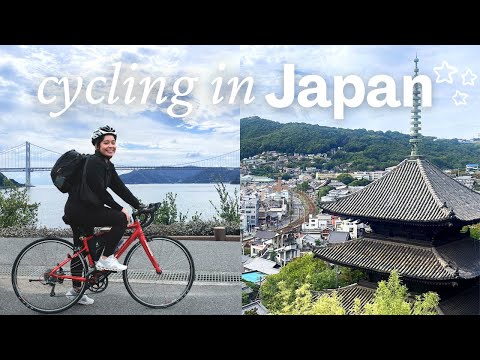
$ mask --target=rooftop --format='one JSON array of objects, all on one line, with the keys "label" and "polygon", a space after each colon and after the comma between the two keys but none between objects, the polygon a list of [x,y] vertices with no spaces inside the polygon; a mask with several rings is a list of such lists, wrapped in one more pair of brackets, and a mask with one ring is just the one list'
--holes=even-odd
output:
[{"label": "rooftop", "polygon": [[245,269],[253,270],[261,272],[268,275],[275,274],[279,273],[278,265],[273,261],[265,259],[259,257],[255,257],[250,260],[243,263]]},{"label": "rooftop", "polygon": [[313,297],[313,300],[317,300],[319,296],[325,293],[331,293],[334,291],[336,291],[342,305],[348,315],[352,313],[349,311],[353,308],[355,299],[358,298],[360,299],[360,308],[362,309],[369,302],[373,301],[374,296],[376,289],[376,283],[362,282],[357,283],[353,284],[347,286],[336,289],[329,289],[323,292],[321,292],[316,296]]},{"label": "rooftop", "polygon": [[332,214],[360,219],[422,223],[439,223],[456,220],[466,224],[480,222],[480,194],[468,188],[445,174],[437,167],[426,160],[420,159],[405,159],[396,168],[380,179],[368,185],[363,189],[335,202],[321,205],[324,211]]},{"label": "rooftop", "polygon": [[444,245],[435,247],[414,245],[385,240],[364,238],[362,239],[348,241],[342,244],[331,245],[315,250],[315,256],[326,261],[337,264],[385,274],[389,273],[393,270],[397,270],[401,275],[413,279],[433,281],[452,281],[459,278],[468,279],[480,276],[480,241],[468,238],[451,242]]},{"label": "rooftop", "polygon": [[268,313],[268,311],[262,304],[259,300],[256,301],[246,305],[242,306],[242,315],[244,315],[246,311],[256,309],[257,314],[260,315],[267,315]]}]

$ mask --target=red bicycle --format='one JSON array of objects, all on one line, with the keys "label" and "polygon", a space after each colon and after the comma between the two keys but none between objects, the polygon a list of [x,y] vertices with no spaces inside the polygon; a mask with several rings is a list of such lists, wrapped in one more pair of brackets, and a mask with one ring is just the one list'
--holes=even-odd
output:
[{"label": "red bicycle", "polygon": [[[82,244],[81,248],[74,248],[71,242],[64,239],[53,237],[42,238],[27,245],[17,256],[12,269],[12,284],[16,295],[23,304],[32,310],[42,313],[58,313],[68,309],[78,302],[87,289],[92,293],[100,293],[107,288],[110,274],[116,272],[96,269],[93,256],[95,252],[93,239],[97,238],[105,232],[103,228],[93,234],[81,236]],[[153,222],[155,213],[158,209],[159,203],[132,212],[133,223],[127,227],[134,231],[123,244],[116,250],[115,255],[118,259],[133,244],[124,261],[128,268],[122,272],[124,284],[128,292],[137,302],[152,308],[164,308],[174,305],[183,299],[191,289],[195,275],[193,258],[185,246],[177,240],[162,236],[155,236],[147,239],[142,230]],[[66,292],[72,287],[72,281],[81,282],[80,292],[75,296],[66,296]]]}]

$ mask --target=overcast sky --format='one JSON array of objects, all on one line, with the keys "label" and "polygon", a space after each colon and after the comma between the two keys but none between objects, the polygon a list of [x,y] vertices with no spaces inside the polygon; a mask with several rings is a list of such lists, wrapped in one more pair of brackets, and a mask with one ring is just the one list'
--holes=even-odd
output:
[{"label": "overcast sky", "polygon": [[[94,152],[90,140],[92,130],[107,123],[118,131],[118,150],[113,160],[114,164],[167,165],[200,160],[239,149],[239,118],[257,116],[280,122],[304,122],[328,126],[409,132],[410,108],[371,108],[365,101],[359,108],[346,108],[344,120],[333,119],[333,108],[304,108],[296,102],[283,109],[277,109],[265,102],[265,95],[274,91],[279,98],[283,91],[283,64],[294,64],[297,82],[305,75],[320,75],[327,83],[327,98],[333,101],[333,76],[357,75],[363,80],[367,93],[373,89],[366,84],[373,75],[389,75],[396,81],[397,99],[403,103],[403,76],[413,75],[414,59],[418,53],[420,74],[428,76],[432,82],[432,107],[422,109],[422,134],[445,138],[472,138],[480,133],[480,85],[479,46],[426,46],[422,45],[354,46],[329,45],[307,46],[294,45],[278,46],[197,45],[193,46],[70,46],[29,46],[0,46],[0,153],[28,140],[33,144],[62,153],[73,148],[86,153]],[[186,117],[171,117],[167,111],[175,94],[174,82],[182,77],[197,77],[192,93],[180,98],[192,105],[192,112]],[[42,104],[37,97],[40,84],[48,77],[68,78],[70,97],[76,92],[78,78],[83,82],[79,96],[69,109],[57,117],[50,117],[49,112],[59,112],[64,106],[64,86],[50,81],[44,91],[46,99],[57,98],[52,104]],[[254,102],[243,104],[244,88],[230,105],[227,81],[233,77],[244,78],[252,76]],[[140,82],[148,76],[152,80],[165,77],[164,102],[157,105],[158,84],[152,91],[144,104],[140,103],[144,87]],[[115,104],[107,104],[116,63],[122,64],[115,94],[120,98]],[[106,83],[93,82],[92,93],[94,100],[104,96],[104,100],[95,106],[88,102],[85,95],[88,84],[97,77],[106,77]],[[214,88],[212,80],[223,78],[222,94],[226,98],[218,104],[212,104]],[[137,100],[126,105],[127,86],[122,83],[130,77],[134,79],[133,95]],[[16,180],[24,182],[24,174],[10,174]],[[33,184],[39,178],[47,174],[33,173]],[[177,105],[175,113],[180,114],[187,109]],[[297,86],[295,97],[303,89]],[[187,89],[185,81],[179,90]]]},{"label": "overcast sky", "polygon": [[[213,106],[211,100],[213,88],[209,81],[219,76],[239,76],[239,57],[238,46],[55,46],[36,46],[0,46],[0,152],[29,141],[33,144],[62,153],[73,148],[81,152],[92,153],[93,147],[90,142],[91,133],[100,126],[107,124],[114,127],[118,134],[118,146],[116,155],[112,160],[115,164],[162,165],[176,164],[205,159],[239,149],[239,105],[219,104]],[[178,98],[189,102],[193,107],[191,114],[185,117],[173,117],[166,113],[174,93],[173,84],[181,77],[197,77],[193,92],[187,96]],[[42,81],[49,76],[59,78],[68,77],[71,97],[75,92],[78,77],[83,80],[82,89],[77,99],[69,109],[57,117],[52,118],[48,113],[60,111],[64,106],[63,84],[48,82],[44,92],[47,99],[57,96],[56,101],[48,105],[42,104],[36,95]],[[159,86],[155,86],[145,104],[140,103],[144,87],[139,85],[140,81],[149,76],[152,82],[159,77],[167,79],[163,95],[168,99],[162,104],[156,103]],[[122,63],[116,94],[121,98],[114,104],[106,104],[117,62]],[[105,94],[105,101],[94,105],[86,101],[85,93],[88,83],[96,77],[105,77],[107,82],[96,81],[91,95],[96,99]],[[132,94],[138,99],[128,105],[124,103],[127,86],[122,83],[128,76],[135,80]],[[174,110],[179,114],[187,109],[178,105]],[[34,173],[32,179],[35,184],[34,178],[46,174]],[[24,174],[17,178],[24,183]],[[184,89],[187,84],[183,82],[180,89]],[[137,65],[132,71],[132,63]]]},{"label": "overcast sky", "polygon": [[[254,95],[259,95],[251,104],[241,106],[241,116],[246,117],[255,115],[279,122],[303,122],[328,126],[351,128],[362,128],[385,131],[389,130],[409,133],[410,125],[410,109],[402,106],[397,108],[372,108],[366,102],[358,108],[346,108],[344,120],[334,120],[332,108],[304,108],[296,103],[284,109],[276,109],[265,102],[264,95],[274,91],[279,98],[283,91],[283,64],[290,63],[295,65],[297,80],[306,75],[319,75],[325,79],[328,88],[327,93],[331,101],[333,92],[333,76],[358,75],[364,82],[367,93],[374,88],[367,87],[368,81],[372,76],[382,74],[391,76],[395,80],[397,88],[397,99],[403,102],[403,76],[413,76],[414,59],[417,52],[419,60],[419,74],[427,75],[432,80],[432,107],[422,109],[422,134],[445,138],[461,138],[470,139],[480,134],[480,78],[476,78],[480,73],[480,46],[456,46],[395,45],[375,46],[357,45],[351,46],[331,45],[305,46],[241,46],[241,68],[242,76],[252,76],[255,80]],[[458,90],[459,94],[452,100]],[[435,67],[441,68],[434,72]]]}]

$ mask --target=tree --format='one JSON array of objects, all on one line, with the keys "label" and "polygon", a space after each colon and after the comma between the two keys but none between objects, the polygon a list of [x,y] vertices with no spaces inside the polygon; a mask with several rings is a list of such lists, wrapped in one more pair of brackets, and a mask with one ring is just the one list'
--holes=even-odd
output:
[{"label": "tree", "polygon": [[338,277],[338,286],[342,287],[345,286],[355,283],[357,283],[361,280],[366,280],[367,277],[365,273],[359,270],[351,268],[339,266],[338,269],[339,272]]},{"label": "tree", "polygon": [[341,182],[345,184],[346,185],[350,184],[351,182],[355,181],[355,177],[354,179],[350,174],[345,173],[341,173],[343,174],[338,175],[336,179]]},{"label": "tree", "polygon": [[[439,300],[438,294],[434,292],[428,292],[424,294],[415,296],[415,301],[408,301],[408,294],[407,287],[401,284],[398,272],[394,271],[390,274],[388,281],[379,281],[372,303],[367,303],[362,310],[360,298],[355,298],[353,307],[349,310],[352,315],[433,315],[437,314],[436,310]],[[312,301],[311,284],[305,283],[294,291],[294,296],[284,280],[278,283],[278,292],[276,296],[277,303],[275,307],[269,310],[276,314],[307,315],[342,315],[347,312],[343,307],[336,291],[329,294],[323,294],[314,302]]]},{"label": "tree", "polygon": [[349,183],[349,186],[365,186],[372,182],[366,179],[362,178],[363,179],[359,179],[352,181],[353,182]]},{"label": "tree", "polygon": [[439,300],[438,294],[431,292],[421,295],[417,295],[413,304],[407,301],[408,292],[406,286],[401,284],[400,278],[397,271],[392,271],[389,277],[388,281],[383,280],[379,282],[374,297],[373,302],[365,305],[364,310],[364,314],[369,315],[429,315],[436,314],[435,308],[438,304]]},{"label": "tree", "polygon": [[336,291],[334,291],[331,295],[327,294],[322,295],[313,305],[310,314],[315,315],[345,315],[345,310],[342,305]]},{"label": "tree", "polygon": [[472,225],[469,227],[470,231],[470,236],[476,239],[480,239],[480,224],[474,224],[476,225]]},{"label": "tree", "polygon": [[0,227],[11,227],[32,226],[36,224],[37,220],[39,203],[28,204],[29,199],[27,191],[25,188],[21,189],[13,184],[13,182],[8,179],[4,180],[5,187],[7,188],[0,192]]},{"label": "tree", "polygon": [[319,200],[320,198],[327,195],[330,191],[334,189],[334,187],[330,186],[324,186],[318,189],[318,195]]},{"label": "tree", "polygon": [[428,292],[421,295],[415,295],[415,301],[413,307],[413,315],[437,315],[437,311],[435,309],[438,305],[439,301],[439,297],[437,293],[433,292]]},{"label": "tree", "polygon": [[250,310],[245,311],[244,315],[259,315],[257,311],[257,308],[256,307]]},{"label": "tree", "polygon": [[295,291],[305,284],[309,284],[312,291],[317,291],[329,288],[333,288],[335,284],[336,275],[334,270],[324,262],[318,259],[314,258],[313,254],[309,254],[294,259],[281,269],[279,273],[267,276],[260,289],[260,293],[262,301],[271,312],[279,311],[287,304],[293,303],[295,299]]},{"label": "tree", "polygon": [[257,298],[260,287],[261,286],[257,284],[249,281],[243,280],[242,280],[252,291],[249,293],[242,293],[242,305],[245,305],[251,302],[256,300]]},{"label": "tree", "polygon": [[297,185],[297,190],[305,192],[310,188],[309,183],[306,181],[302,182],[301,184]]},{"label": "tree", "polygon": [[0,189],[5,187],[9,187],[12,185],[20,187],[24,185],[19,183],[13,179],[10,179],[8,178],[0,172]]},{"label": "tree", "polygon": [[[409,135],[395,132],[368,131],[364,129],[350,129],[332,128],[318,125],[295,123],[282,124],[256,117],[240,119],[241,143],[240,141],[241,158],[249,157],[264,151],[273,150],[288,153],[329,153],[331,160],[325,164],[325,169],[330,170],[337,166],[344,168],[343,164],[352,164],[348,168],[352,170],[368,171],[373,170],[383,170],[387,167],[396,165],[404,159],[409,153]],[[460,144],[457,139],[438,139],[428,136],[423,136],[421,153],[429,158],[436,165],[443,169],[464,168],[465,163],[475,163],[480,155],[480,146],[476,144]],[[338,150],[339,146],[343,150]]]},{"label": "tree", "polygon": [[312,286],[309,284],[304,284],[295,291],[295,295],[294,302],[290,301],[291,290],[287,288],[285,282],[280,282],[279,285],[280,292],[278,298],[281,302],[280,307],[281,309],[276,311],[272,311],[273,314],[280,315],[306,315],[310,313],[312,308],[312,295],[309,289]]},{"label": "tree", "polygon": [[[176,199],[177,195],[176,193],[168,192],[165,197],[155,215],[155,223],[160,224],[169,225],[178,222],[185,222],[187,215],[181,213],[179,214],[177,210]],[[176,218],[178,214],[178,219]]]},{"label": "tree", "polygon": [[250,297],[248,293],[242,292],[242,306],[246,305],[250,303]]},{"label": "tree", "polygon": [[[337,296],[336,290],[331,295],[327,294],[322,295],[314,302],[312,302],[312,295],[310,291],[311,284],[305,284],[295,291],[295,300],[289,304],[288,303],[279,311],[274,314],[281,315],[344,315],[345,311],[341,304],[340,300]],[[288,289],[285,288],[281,290],[285,292],[282,297],[287,298]]]},{"label": "tree", "polygon": [[225,221],[240,224],[239,201],[238,192],[235,187],[233,199],[226,189],[225,185],[222,183],[218,183],[215,187],[220,198],[220,208],[216,207],[210,199],[210,202],[215,209],[219,217]]}]

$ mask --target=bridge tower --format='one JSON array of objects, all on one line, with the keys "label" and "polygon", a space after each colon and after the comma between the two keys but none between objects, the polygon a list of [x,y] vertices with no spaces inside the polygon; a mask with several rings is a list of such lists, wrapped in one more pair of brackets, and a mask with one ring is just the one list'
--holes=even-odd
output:
[{"label": "bridge tower", "polygon": [[25,186],[27,187],[31,187],[31,170],[30,153],[30,144],[27,140],[26,145],[26,166],[25,164],[26,177]]}]

